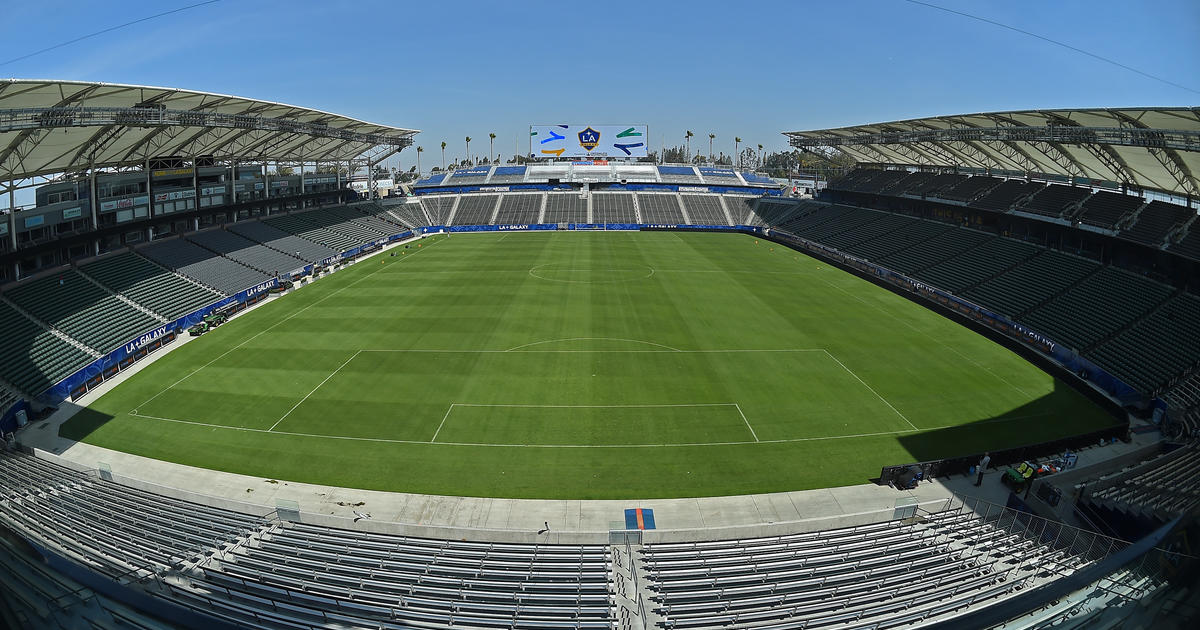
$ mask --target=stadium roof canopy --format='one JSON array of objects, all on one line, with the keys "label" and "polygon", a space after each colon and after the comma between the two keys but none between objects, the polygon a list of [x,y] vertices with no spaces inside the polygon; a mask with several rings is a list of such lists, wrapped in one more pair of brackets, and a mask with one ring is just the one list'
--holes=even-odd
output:
[{"label": "stadium roof canopy", "polygon": [[1011,173],[1039,174],[1076,181],[1085,180],[1122,184],[1139,189],[1154,190],[1182,196],[1200,196],[1200,108],[1113,108],[1036,110],[942,116],[822,130],[785,132],[793,146],[807,149],[840,151],[862,164],[928,167],[961,167]]},{"label": "stadium roof canopy", "polygon": [[217,160],[301,162],[345,161],[365,156],[375,162],[411,144],[415,130],[379,125],[321,111],[267,101],[170,88],[69,81],[0,79],[0,182],[93,168],[144,165],[147,159],[165,156],[206,156]]}]

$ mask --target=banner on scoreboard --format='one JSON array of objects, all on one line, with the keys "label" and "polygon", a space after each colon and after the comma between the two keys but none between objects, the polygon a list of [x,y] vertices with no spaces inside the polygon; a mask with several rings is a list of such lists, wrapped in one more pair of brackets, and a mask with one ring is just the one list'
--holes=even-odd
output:
[{"label": "banner on scoreboard", "polygon": [[578,159],[593,160],[607,158],[639,158],[647,156],[648,130],[647,125],[605,125],[583,124],[562,124],[558,125],[531,125],[530,130],[530,159]]}]

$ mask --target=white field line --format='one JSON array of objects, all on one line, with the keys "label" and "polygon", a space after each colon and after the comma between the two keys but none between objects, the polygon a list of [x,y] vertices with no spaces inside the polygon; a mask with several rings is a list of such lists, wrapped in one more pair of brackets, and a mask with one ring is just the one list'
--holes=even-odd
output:
[{"label": "white field line", "polygon": [[432,438],[431,438],[429,442],[432,443],[436,442],[437,437],[442,429],[446,421],[452,412],[457,403],[451,403],[448,408]]},{"label": "white field line", "polygon": [[1011,387],[1023,395],[1030,397],[1030,393],[1021,388],[990,368],[981,364],[973,358],[962,352],[952,345],[945,342],[936,336],[918,328],[902,318],[897,317],[892,313],[878,305],[870,302],[821,277],[817,276],[821,281],[830,286],[890,317],[895,320],[899,320],[903,324],[913,330],[931,339],[940,345],[950,350],[970,363],[990,373],[1002,382]]},{"label": "white field line", "polygon": [[636,343],[644,344],[661,348],[677,352],[682,352],[680,349],[670,346],[642,340],[618,338],[596,337],[578,337],[574,338],[568,338],[544,340],[520,345],[510,348],[506,351],[510,352],[537,345],[560,342],[565,342],[591,340],[612,341]]},{"label": "white field line", "polygon": [[693,403],[671,404],[621,404],[599,405],[565,405],[543,404],[498,404],[476,403],[452,403],[452,406],[467,407],[490,407],[513,408],[663,408],[686,407],[709,407],[728,406],[737,407],[737,403]]},{"label": "white field line", "polygon": [[533,350],[499,349],[485,350],[433,349],[424,348],[422,349],[363,349],[359,352],[368,353],[374,352],[381,353],[436,353],[459,354],[522,353],[697,353],[790,353],[827,352],[822,348],[774,349],[719,349],[697,350],[668,349],[654,350],[590,350],[586,349],[566,350]]},{"label": "white field line", "polygon": [[917,430],[914,424],[880,394],[843,363],[835,356],[826,350],[824,353],[837,363],[848,373],[852,376],[907,423],[913,430]]},{"label": "white field line", "polygon": [[[212,360],[199,367],[165,388],[134,408],[135,411],[142,406],[147,404],[190,377],[253,340],[316,305],[372,276],[386,266],[380,265],[376,270],[334,291],[328,295],[298,310],[287,317],[264,329],[242,342],[226,351]],[[401,261],[410,259],[412,257],[404,257]],[[437,244],[437,240],[429,245]],[[417,250],[417,254],[424,250]]]},{"label": "white field line", "polygon": [[699,447],[794,443],[895,435],[987,424],[1046,417],[1055,415],[1051,413],[1035,414],[992,419],[967,425],[949,425],[929,427],[925,429],[907,429],[867,433],[768,440],[691,443],[598,444],[510,444],[455,442],[435,442],[412,440],[331,435],[281,431],[224,425],[148,415],[129,413],[130,417],[151,420],[237,431],[275,435],[324,439],[399,444],[510,448],[514,447],[531,448],[664,448]]},{"label": "white field line", "polygon": [[314,393],[354,359],[359,355],[361,351],[356,351],[353,355],[344,362],[323,380],[298,402],[274,423],[268,431],[272,431],[287,417],[309,398]]},{"label": "white field line", "polygon": [[735,403],[734,402],[734,406],[745,423],[751,434],[755,442],[760,442],[759,438],[757,437],[756,433],[746,417],[739,404]]},{"label": "white field line", "polygon": [[[455,407],[496,408],[537,408],[570,409],[577,408],[586,409],[627,408],[679,408],[702,407],[734,407],[746,422],[745,417],[737,403],[704,403],[662,404],[622,404],[600,405],[565,405],[543,404],[499,404],[477,403],[451,403],[429,443],[434,443]],[[751,432],[757,443],[758,439],[751,427]]]}]

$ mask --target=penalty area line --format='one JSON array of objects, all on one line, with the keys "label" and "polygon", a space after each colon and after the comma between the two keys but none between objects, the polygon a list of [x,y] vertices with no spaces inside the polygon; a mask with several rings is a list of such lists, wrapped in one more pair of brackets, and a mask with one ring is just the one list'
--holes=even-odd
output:
[{"label": "penalty area line", "polygon": [[361,350],[354,353],[315,387],[306,395],[274,423],[267,431],[273,431],[276,427],[319,389],[342,369],[357,357],[361,352]]},{"label": "penalty area line", "polygon": [[913,430],[918,430],[916,426],[903,414],[873,388],[869,385],[835,356],[826,349],[824,353],[828,356],[865,387],[897,415],[903,419]]},{"label": "penalty area line", "polygon": [[739,404],[733,402],[733,405],[743,420],[750,432],[753,437],[755,442],[760,442],[759,438],[757,437],[756,433],[746,417]]}]

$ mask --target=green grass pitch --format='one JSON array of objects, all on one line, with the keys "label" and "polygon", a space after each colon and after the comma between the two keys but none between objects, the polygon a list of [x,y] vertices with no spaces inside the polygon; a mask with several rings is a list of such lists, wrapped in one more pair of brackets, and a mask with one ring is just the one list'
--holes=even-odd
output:
[{"label": "green grass pitch", "polygon": [[147,366],[64,425],[62,435],[101,446],[179,463],[270,478],[379,490],[455,495],[536,498],[653,498],[772,492],[864,483],[887,465],[1025,444],[1090,431],[1115,421],[1084,397],[999,345],[890,292],[802,254],[746,235],[656,232],[514,233],[441,236],[361,262],[232,321]]}]

